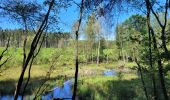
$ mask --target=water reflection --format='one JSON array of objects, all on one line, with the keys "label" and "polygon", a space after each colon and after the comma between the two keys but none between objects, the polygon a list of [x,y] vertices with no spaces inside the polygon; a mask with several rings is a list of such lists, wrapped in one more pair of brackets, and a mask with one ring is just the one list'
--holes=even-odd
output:
[{"label": "water reflection", "polygon": [[[63,87],[56,87],[52,90],[54,91],[49,92],[47,95],[43,96],[42,95],[42,100],[51,100],[53,98],[60,98],[61,100],[61,98],[65,100],[71,100],[72,95],[72,91],[73,79],[71,80],[69,80],[64,83]],[[104,70],[104,75],[107,76],[113,76],[117,74],[118,73],[114,70],[106,70],[105,72]]]},{"label": "water reflection", "polygon": [[54,91],[49,92],[47,95],[43,96],[42,95],[42,100],[51,100],[53,98],[63,98],[65,100],[71,100],[72,95],[72,91],[73,79],[72,79],[70,80],[69,80],[65,82],[64,83],[62,87],[56,87],[52,90]]},{"label": "water reflection", "polygon": [[[48,92],[47,94],[42,96],[42,100],[50,100],[54,98],[58,98],[66,100],[71,100],[72,96],[72,87],[74,82],[73,82],[74,80],[72,79],[70,80],[65,81],[62,87],[54,87],[52,91]],[[104,76],[113,76],[117,74],[116,70],[107,70],[103,72]],[[12,100],[15,98],[11,95],[3,95],[5,96],[0,96],[0,100]],[[23,100],[31,100],[33,99],[32,96],[28,96],[23,98],[25,99]],[[19,96],[17,100],[21,100],[21,96]]]},{"label": "water reflection", "polygon": [[[12,95],[2,95],[4,96],[0,96],[0,100],[14,100],[14,96]],[[33,96],[26,96],[22,99],[25,100],[33,100]],[[18,99],[16,100],[22,100],[20,95],[19,97],[18,95]]]},{"label": "water reflection", "polygon": [[105,72],[104,70],[104,75],[107,76],[113,76],[117,74],[118,73],[114,70],[106,70]]}]

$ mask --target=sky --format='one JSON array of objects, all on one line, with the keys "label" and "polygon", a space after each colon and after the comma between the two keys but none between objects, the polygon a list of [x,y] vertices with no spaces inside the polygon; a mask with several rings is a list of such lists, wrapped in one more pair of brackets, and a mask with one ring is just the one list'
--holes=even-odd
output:
[{"label": "sky", "polygon": [[[60,19],[61,19],[60,21],[59,28],[60,26],[63,30],[64,31],[68,32],[71,31],[71,27],[74,22],[78,19],[78,13],[79,13],[77,8],[76,5],[72,5],[74,6],[71,6],[67,9],[62,9],[59,15]],[[0,17],[0,27],[3,29],[16,29],[20,27],[22,26],[20,25],[16,22],[15,21],[10,19],[6,17]],[[42,3],[43,0],[38,0],[38,3]]]},{"label": "sky", "polygon": [[[71,6],[67,9],[62,9],[60,13],[59,12],[60,22],[58,26],[59,27],[60,27],[62,31],[67,32],[71,32],[73,24],[77,21],[75,20],[79,20],[78,19],[79,10],[76,5],[73,5]],[[113,18],[113,21],[111,18],[111,22],[112,20],[114,24],[112,27],[113,28],[108,28],[107,31],[108,31],[110,35],[109,34],[109,39],[112,39],[110,40],[114,39],[115,35],[114,33],[116,24],[117,23],[116,20],[120,21],[118,22],[122,22],[126,19],[131,15],[135,13],[130,12],[132,13],[126,13],[120,14]],[[9,18],[1,17],[0,18],[0,27],[3,29],[17,29],[21,27],[21,25],[20,25],[16,22],[13,20],[9,20]],[[38,0],[38,2],[42,2],[42,0]],[[104,22],[101,23],[106,23],[103,19]]]}]

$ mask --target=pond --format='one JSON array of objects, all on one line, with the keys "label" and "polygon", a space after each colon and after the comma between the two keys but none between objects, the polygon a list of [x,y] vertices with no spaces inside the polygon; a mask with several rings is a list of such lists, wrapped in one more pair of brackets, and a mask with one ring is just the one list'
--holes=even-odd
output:
[{"label": "pond", "polygon": [[105,76],[115,76],[117,74],[116,70],[107,70],[103,72]]},{"label": "pond", "polygon": [[[65,100],[71,100],[73,92],[72,94],[72,88],[74,81],[74,79],[71,79],[66,81],[62,84],[64,85],[60,87],[57,87],[57,86],[52,89],[52,91],[51,91],[46,94],[42,96],[42,100],[50,100],[54,98],[61,98]],[[114,70],[107,70],[103,72],[103,75],[106,76],[114,76],[118,73]],[[13,100],[13,96],[11,95],[7,95],[3,96],[0,96],[0,100]],[[24,100],[32,100],[31,98],[33,97],[29,96],[26,96],[28,97],[24,97]],[[20,97],[19,95],[18,100],[21,100],[21,96]]]},{"label": "pond", "polygon": [[43,96],[42,95],[42,100],[51,100],[53,98],[61,98],[65,100],[66,99],[67,100],[71,100],[72,96],[72,91],[73,79],[65,81],[62,87],[54,87],[54,89],[50,92],[47,94]]},{"label": "pond", "polygon": [[[14,96],[12,95],[2,95],[1,97],[0,95],[0,100],[14,100]],[[31,100],[35,97],[33,96],[28,96],[24,97],[24,100]],[[22,100],[20,95],[17,100]]]},{"label": "pond", "polygon": [[[72,87],[74,80],[72,79],[67,81],[66,81],[62,87],[56,87],[52,90],[54,91],[49,92],[47,95],[43,96],[42,95],[42,100],[51,100],[53,98],[61,98],[65,100],[71,100],[72,96]],[[114,76],[118,73],[114,70],[107,70],[103,72],[103,75],[106,76]]]}]

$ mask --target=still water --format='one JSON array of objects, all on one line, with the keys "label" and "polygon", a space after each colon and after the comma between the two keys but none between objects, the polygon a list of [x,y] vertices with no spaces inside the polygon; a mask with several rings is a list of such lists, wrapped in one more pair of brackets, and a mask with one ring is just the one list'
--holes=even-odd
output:
[{"label": "still water", "polygon": [[[57,86],[52,89],[53,90],[47,93],[47,94],[42,96],[42,100],[50,100],[54,98],[61,98],[65,100],[71,100],[72,94],[72,88],[74,81],[75,80],[72,79],[65,81],[63,85],[64,86],[58,87]],[[107,70],[103,72],[103,75],[106,76],[114,76],[118,73],[114,70]],[[13,100],[13,96],[11,95],[3,95],[5,96],[0,96],[0,100]],[[25,99],[23,100],[32,100],[33,98],[33,96],[28,96],[23,98]],[[21,96],[20,97],[19,95],[18,100],[21,100]]]}]

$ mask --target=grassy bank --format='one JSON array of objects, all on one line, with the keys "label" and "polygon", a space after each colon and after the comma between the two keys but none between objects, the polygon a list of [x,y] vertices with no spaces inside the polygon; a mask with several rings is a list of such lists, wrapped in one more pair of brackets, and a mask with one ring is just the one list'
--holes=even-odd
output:
[{"label": "grassy bank", "polygon": [[145,100],[145,98],[140,81],[136,75],[134,74],[123,74],[123,78],[122,79],[118,79],[120,78],[116,76],[114,77],[107,76],[89,77],[81,78],[79,82],[80,82],[79,87],[79,91],[78,96],[80,99],[80,100],[84,99],[82,100]]},{"label": "grassy bank", "polygon": [[[4,70],[0,73],[0,94],[13,94],[15,89],[15,86],[19,77],[21,71],[21,67],[12,67]],[[45,76],[46,76],[48,69],[49,71],[49,66],[47,65],[41,65],[43,66],[38,65],[34,65],[32,66],[31,75],[31,79],[29,85],[27,89],[27,93],[30,93],[28,94],[35,92],[32,90],[35,90],[40,84],[41,83],[45,80]],[[57,83],[61,83],[58,81],[66,80],[72,77],[74,77],[75,67],[73,65],[67,66],[57,66],[57,64],[54,68],[53,72],[51,74],[51,79],[49,80],[50,84],[50,87],[52,87],[56,85]],[[102,64],[99,66],[97,66],[92,64],[90,65],[80,65],[79,71],[79,75],[80,77],[93,76],[98,75],[102,75],[104,70],[109,70]],[[28,70],[26,70],[26,74],[25,74],[24,78],[26,81],[28,74]],[[52,83],[54,84],[51,84]]]},{"label": "grassy bank", "polygon": [[[74,63],[74,53],[73,49],[64,50],[60,48],[42,48],[39,54],[36,58],[33,64],[31,72],[31,79],[27,89],[26,90],[26,94],[33,94],[40,85],[42,83],[45,81],[45,77],[52,63],[52,62],[56,62],[52,73],[51,74],[51,78],[47,83],[48,87],[49,85],[48,91],[52,88],[57,84],[61,85],[64,81],[70,78],[74,77],[75,70]],[[13,95],[14,93],[15,87],[17,83],[21,71],[22,59],[23,55],[22,48],[18,48],[14,49],[15,48],[9,48],[9,51],[5,54],[4,58],[11,56],[10,60],[3,66],[0,69],[0,94],[9,94]],[[79,77],[83,79],[84,80],[88,80],[89,77],[98,76],[99,76],[103,75],[103,71],[107,70],[114,69],[118,71],[122,71],[124,73],[135,72],[130,70],[129,69],[136,65],[133,63],[126,63],[123,68],[121,67],[123,62],[122,61],[118,61],[116,62],[112,62],[108,64],[106,63],[102,63],[98,65],[94,64],[92,64],[80,63],[79,68]],[[24,77],[24,80],[26,80],[28,76],[28,68]],[[57,56],[59,55],[61,56],[57,59],[54,58]],[[0,51],[4,50],[0,47]],[[104,77],[100,79],[104,81]],[[63,51],[63,53],[59,52]]]}]

